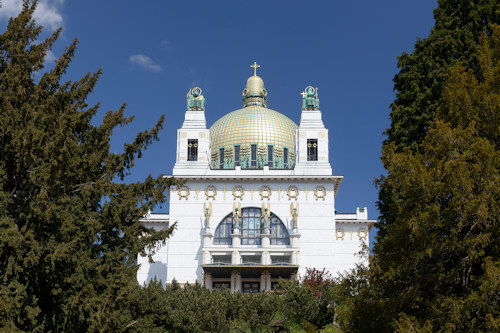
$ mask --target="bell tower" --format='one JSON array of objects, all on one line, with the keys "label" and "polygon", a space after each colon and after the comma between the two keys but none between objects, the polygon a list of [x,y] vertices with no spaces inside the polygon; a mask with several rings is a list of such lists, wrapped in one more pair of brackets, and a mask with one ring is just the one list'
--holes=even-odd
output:
[{"label": "bell tower", "polygon": [[173,171],[173,175],[201,174],[207,169],[209,162],[209,131],[206,126],[205,107],[206,101],[199,86],[190,89],[187,95],[187,110],[185,114],[185,119],[181,128],[177,132],[177,145],[176,162]]},{"label": "bell tower", "polygon": [[296,174],[313,175],[332,175],[332,169],[329,162],[328,131],[323,124],[321,111],[319,109],[318,89],[308,85],[302,93],[302,110],[300,124],[296,134],[296,163],[295,170]]}]

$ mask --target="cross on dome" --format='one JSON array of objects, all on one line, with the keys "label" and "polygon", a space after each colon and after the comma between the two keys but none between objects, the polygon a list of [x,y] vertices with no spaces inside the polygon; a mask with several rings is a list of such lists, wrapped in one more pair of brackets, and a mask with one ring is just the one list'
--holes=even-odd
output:
[{"label": "cross on dome", "polygon": [[254,64],[249,67],[252,67],[254,70],[254,76],[257,76],[256,73],[257,68],[259,68],[262,66],[258,65],[254,60]]}]

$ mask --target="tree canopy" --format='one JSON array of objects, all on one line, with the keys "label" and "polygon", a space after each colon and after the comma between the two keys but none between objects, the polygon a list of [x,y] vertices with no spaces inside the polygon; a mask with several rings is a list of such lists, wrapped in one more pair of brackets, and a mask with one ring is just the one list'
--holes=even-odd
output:
[{"label": "tree canopy", "polygon": [[388,174],[383,180],[383,190],[393,199],[385,202],[385,212],[393,222],[385,225],[381,236],[377,238],[369,277],[370,287],[365,290],[358,310],[372,308],[372,328],[381,331],[399,330],[446,331],[494,331],[500,328],[498,295],[500,291],[499,227],[500,205],[500,154],[498,137],[500,129],[500,99],[498,93],[500,85],[500,27],[494,24],[484,31],[477,46],[477,65],[459,61],[447,71],[440,99],[436,103],[433,121],[416,150],[409,147],[402,148],[395,142],[386,143],[381,157]]},{"label": "tree canopy", "polygon": [[[393,144],[400,153],[406,146],[416,152],[432,125],[439,108],[448,71],[457,62],[473,71],[477,71],[479,65],[478,54],[480,37],[485,32],[491,34],[491,24],[498,22],[500,15],[500,6],[497,0],[438,0],[438,6],[434,12],[435,24],[427,38],[417,40],[413,51],[409,54],[405,52],[398,59],[399,72],[394,78],[394,89],[397,96],[391,105],[390,126],[385,132],[387,138],[384,142],[383,147]],[[380,213],[379,232],[377,237],[385,237],[386,226],[396,222],[388,210],[389,205],[398,199],[392,195],[392,190],[383,177],[378,180],[379,192],[378,206]]]},{"label": "tree canopy", "polygon": [[134,117],[124,117],[124,104],[116,111],[108,111],[99,126],[91,124],[100,106],[88,106],[85,101],[95,86],[102,70],[89,74],[75,82],[61,82],[76,51],[78,43],[76,39],[69,45],[50,71],[44,70],[44,61],[48,52],[60,34],[60,29],[41,42],[36,41],[43,29],[32,20],[36,2],[26,1],[19,16],[10,19],[6,30],[0,37],[0,327],[30,331],[56,331],[115,330],[127,324],[121,306],[127,294],[136,287],[136,255],[147,247],[166,238],[172,230],[155,231],[145,228],[138,220],[154,206],[165,201],[165,194],[170,181],[149,176],[142,182],[127,184],[123,181],[145,149],[156,139],[163,126],[164,116],[160,118],[151,130],[138,133],[133,142],[125,144],[123,153],[110,153],[110,139],[115,127],[129,124]]}]

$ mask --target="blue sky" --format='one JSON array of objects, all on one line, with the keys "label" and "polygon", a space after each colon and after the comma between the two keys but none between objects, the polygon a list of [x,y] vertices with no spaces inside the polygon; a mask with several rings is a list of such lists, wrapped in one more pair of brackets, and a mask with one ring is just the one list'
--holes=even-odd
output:
[{"label": "blue sky", "polygon": [[[341,212],[354,212],[356,206],[367,206],[370,218],[377,218],[377,192],[372,180],[384,172],[379,158],[384,131],[389,125],[389,106],[394,98],[392,79],[397,72],[397,57],[403,52],[411,52],[417,37],[425,38],[434,24],[432,12],[437,5],[435,0],[273,1],[248,1],[233,0],[192,1],[42,0],[36,15],[38,22],[45,26],[45,35],[61,25],[64,29],[47,62],[48,68],[75,36],[80,40],[79,49],[66,77],[75,81],[88,72],[103,68],[103,74],[93,94],[89,99],[89,105],[101,101],[101,110],[95,121],[99,122],[105,111],[118,108],[123,102],[127,102],[126,115],[135,115],[135,122],[114,132],[112,150],[118,152],[126,141],[131,141],[138,131],[152,127],[161,114],[166,114],[166,123],[160,137],[136,164],[128,181],[138,181],[150,175],[170,174],[175,160],[176,131],[182,124],[186,107],[185,95],[192,86],[200,86],[207,100],[206,117],[209,126],[224,114],[241,107],[244,84],[253,71],[249,66],[255,61],[262,66],[257,73],[264,79],[270,108],[285,114],[297,123],[300,119],[300,93],[308,84],[318,88],[324,122],[330,133],[330,160],[335,174],[345,176],[337,197],[336,209]],[[0,11],[1,33],[5,30],[8,17],[17,13],[21,0],[2,0]]]}]

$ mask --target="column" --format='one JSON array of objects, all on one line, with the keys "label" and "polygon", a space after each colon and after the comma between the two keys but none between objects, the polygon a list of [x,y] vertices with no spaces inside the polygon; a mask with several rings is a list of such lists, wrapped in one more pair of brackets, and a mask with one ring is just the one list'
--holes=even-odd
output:
[{"label": "column", "polygon": [[260,284],[260,288],[261,292],[263,291],[267,291],[271,290],[271,276],[269,272],[268,271],[264,271],[261,275]]},{"label": "column", "polygon": [[231,260],[231,264],[233,265],[237,265],[241,264],[241,256],[239,252],[237,251],[233,251],[232,253]]},{"label": "column", "polygon": [[240,247],[241,245],[241,236],[240,231],[238,228],[234,228],[233,231],[232,235],[231,233],[232,241],[232,247]]},{"label": "column", "polygon": [[231,292],[240,292],[241,290],[242,285],[241,284],[241,276],[239,272],[235,271],[233,271],[231,275]]},{"label": "column", "polygon": [[269,233],[264,233],[262,234],[261,235],[261,243],[263,248],[268,248],[270,246],[270,242],[271,234]]},{"label": "column", "polygon": [[300,246],[300,238],[301,234],[296,230],[295,230],[290,234],[291,242],[291,247],[294,248],[299,248]]},{"label": "column", "polygon": [[202,253],[202,264],[211,264],[212,262],[212,257],[210,252],[204,250]]},{"label": "column", "polygon": [[212,277],[210,273],[204,272],[204,277],[205,287],[210,290],[211,290],[213,286],[213,282]]},{"label": "column", "polygon": [[208,248],[206,247],[211,247],[212,243],[212,240],[211,240],[213,236],[211,232],[210,231],[206,231],[206,232],[202,234],[203,240],[203,247]]},{"label": "column", "polygon": [[299,251],[294,251],[292,254],[292,264],[295,265],[299,265]]},{"label": "column", "polygon": [[263,251],[261,257],[261,264],[264,265],[269,265],[271,264],[271,260],[270,253],[267,251]]}]

